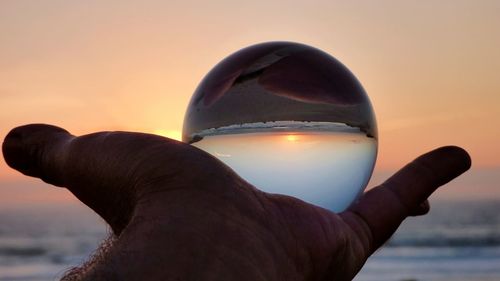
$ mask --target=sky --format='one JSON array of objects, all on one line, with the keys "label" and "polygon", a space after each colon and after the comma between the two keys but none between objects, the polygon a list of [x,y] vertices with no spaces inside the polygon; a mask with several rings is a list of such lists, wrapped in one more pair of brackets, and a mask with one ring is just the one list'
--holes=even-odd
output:
[{"label": "sky", "polygon": [[[453,183],[438,195],[444,198],[500,197],[500,190],[495,189],[500,179],[500,80],[497,75],[500,71],[500,1],[265,1],[261,0],[249,1],[31,1],[0,1],[0,137],[4,137],[12,127],[29,123],[46,123],[60,126],[77,135],[106,130],[121,130],[154,133],[178,138],[189,99],[200,80],[219,61],[236,50],[256,43],[280,40],[301,42],[326,51],[344,63],[362,83],[374,106],[379,128],[379,154],[371,187],[420,154],[442,145],[454,144],[464,147],[473,157],[473,168],[468,174]],[[38,180],[24,177],[0,161],[0,204],[25,204],[67,202],[74,200],[64,189],[50,188]]]}]

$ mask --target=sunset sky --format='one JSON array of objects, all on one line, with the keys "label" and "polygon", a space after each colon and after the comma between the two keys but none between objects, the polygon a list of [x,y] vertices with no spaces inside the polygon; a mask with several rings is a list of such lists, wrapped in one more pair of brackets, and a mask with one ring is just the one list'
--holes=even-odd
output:
[{"label": "sunset sky", "polygon": [[[473,159],[473,169],[438,195],[443,198],[463,197],[500,198],[500,144],[500,1],[228,1],[61,1],[0,1],[0,136],[4,137],[12,127],[28,123],[48,123],[63,127],[76,135],[105,130],[139,131],[179,137],[186,108],[191,95],[201,79],[217,62],[238,49],[260,42],[281,40],[301,42],[324,50],[343,62],[360,80],[371,99],[377,116],[379,132],[379,154],[372,186],[416,156],[438,146],[452,144],[461,146],[469,151]],[[61,189],[50,188],[38,180],[25,178],[0,161],[0,205],[69,202],[74,199]]]}]

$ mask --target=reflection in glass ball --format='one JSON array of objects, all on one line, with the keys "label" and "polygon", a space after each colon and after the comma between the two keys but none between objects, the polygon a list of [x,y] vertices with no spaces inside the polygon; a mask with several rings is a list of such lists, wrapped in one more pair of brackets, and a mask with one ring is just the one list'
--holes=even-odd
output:
[{"label": "reflection in glass ball", "polygon": [[243,178],[258,188],[267,192],[290,195],[334,211],[341,211],[348,207],[365,188],[373,170],[377,152],[377,132],[375,116],[369,99],[361,85],[352,73],[333,57],[319,50],[306,45],[288,42],[269,42],[248,47],[231,55],[222,61],[209,72],[195,91],[186,113],[183,131],[183,140],[215,156],[233,169]]}]

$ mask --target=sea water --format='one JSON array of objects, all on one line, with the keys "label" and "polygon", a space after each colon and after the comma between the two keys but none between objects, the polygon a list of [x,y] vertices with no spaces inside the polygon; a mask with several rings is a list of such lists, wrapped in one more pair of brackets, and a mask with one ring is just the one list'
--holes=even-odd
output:
[{"label": "sea water", "polygon": [[359,194],[364,190],[371,176],[377,153],[377,141],[358,129],[340,123],[318,122],[267,122],[224,127],[205,131],[199,134],[200,141],[193,143],[193,145],[211,154],[229,166],[244,179],[258,188],[266,192],[290,195],[319,206],[335,211],[341,211],[348,207]]},{"label": "sea water", "polygon": [[[457,201],[443,202],[431,201],[432,211],[427,216],[409,219],[403,223],[393,238],[371,257],[354,281],[400,281],[407,280],[430,281],[495,281],[500,280],[500,218],[500,200],[463,202]],[[83,262],[107,235],[108,230],[103,221],[91,210],[80,204],[65,205],[54,204],[45,207],[21,205],[15,208],[6,208],[0,205],[0,281],[22,280],[27,281],[49,281],[58,280],[66,270]],[[40,188],[45,187],[40,183]]]}]

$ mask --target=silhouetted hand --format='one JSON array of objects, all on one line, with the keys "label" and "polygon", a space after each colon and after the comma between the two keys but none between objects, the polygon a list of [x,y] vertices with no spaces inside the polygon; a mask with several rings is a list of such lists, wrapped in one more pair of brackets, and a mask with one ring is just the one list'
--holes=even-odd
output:
[{"label": "silhouetted hand", "polygon": [[240,281],[305,280],[351,280],[361,268],[369,256],[388,239],[407,216],[426,214],[429,208],[426,200],[434,190],[466,171],[470,166],[470,158],[463,149],[456,147],[442,147],[417,158],[381,185],[367,192],[345,212],[336,214],[291,197],[264,193],[243,180],[226,166],[208,154],[192,146],[154,135],[122,132],[105,132],[76,137],[64,130],[53,126],[34,124],[13,129],[4,140],[3,151],[7,163],[24,174],[40,178],[48,183],[67,188],[80,200],[95,211],[111,226],[116,238],[103,255],[76,274],[71,274],[67,280],[167,280],[236,280]]}]

